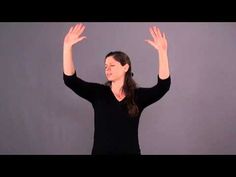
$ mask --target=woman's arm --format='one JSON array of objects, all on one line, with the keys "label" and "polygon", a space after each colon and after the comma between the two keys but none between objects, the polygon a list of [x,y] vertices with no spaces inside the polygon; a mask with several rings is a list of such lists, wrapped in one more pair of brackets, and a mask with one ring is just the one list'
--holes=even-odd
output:
[{"label": "woman's arm", "polygon": [[65,74],[70,76],[74,74],[75,72],[75,68],[73,60],[72,51],[72,49],[73,45],[81,41],[87,37],[81,35],[86,27],[82,24],[78,24],[76,25],[71,27],[69,31],[66,35],[64,39],[63,52],[63,71]]},{"label": "woman's arm", "polygon": [[81,24],[74,25],[76,26],[71,27],[69,31],[66,35],[64,39],[63,54],[63,78],[65,85],[69,87],[72,90],[78,95],[87,100],[91,102],[95,99],[98,94],[99,84],[93,83],[88,82],[83,80],[82,79],[77,77],[76,69],[75,68],[72,55],[72,49],[73,45],[81,41],[85,38],[87,38],[85,36],[81,36],[85,28],[85,26]]},{"label": "woman's arm", "polygon": [[151,34],[153,38],[153,40],[145,40],[151,45],[158,51],[159,55],[159,77],[162,79],[166,79],[170,76],[168,60],[167,47],[168,49],[167,41],[166,37],[164,33],[162,35],[159,29],[160,28],[154,26],[149,29]]},{"label": "woman's arm", "polygon": [[168,61],[167,48],[167,42],[164,32],[162,36],[160,30],[156,27],[152,27],[151,29],[150,27],[150,32],[153,38],[153,40],[145,40],[156,49],[159,55],[159,74],[157,78],[157,83],[155,86],[148,88],[138,88],[137,93],[138,103],[140,107],[140,109],[143,109],[159,100],[169,91],[171,83],[171,79],[169,71]]}]

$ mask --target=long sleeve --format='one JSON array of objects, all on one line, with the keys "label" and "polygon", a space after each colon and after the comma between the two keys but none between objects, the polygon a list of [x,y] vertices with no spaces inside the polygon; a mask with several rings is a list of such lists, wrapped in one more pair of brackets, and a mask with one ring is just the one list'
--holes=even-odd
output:
[{"label": "long sleeve", "polygon": [[138,88],[137,93],[138,101],[140,105],[143,109],[148,106],[154,103],[159,100],[167,93],[170,88],[171,83],[171,79],[170,75],[169,77],[165,79],[161,79],[158,74],[157,78],[157,82],[158,81],[156,85],[150,88]]},{"label": "long sleeve", "polygon": [[63,74],[63,78],[65,85],[75,92],[76,94],[92,103],[96,98],[97,94],[98,96],[100,84],[88,82],[85,81],[80,78],[77,77],[76,72],[73,75],[69,76],[64,73]]}]

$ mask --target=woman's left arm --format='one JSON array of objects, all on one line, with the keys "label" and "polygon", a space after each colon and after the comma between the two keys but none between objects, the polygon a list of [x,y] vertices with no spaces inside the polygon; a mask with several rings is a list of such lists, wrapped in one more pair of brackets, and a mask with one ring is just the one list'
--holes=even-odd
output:
[{"label": "woman's left arm", "polygon": [[166,33],[162,33],[161,35],[160,29],[155,26],[153,28],[152,26],[149,30],[153,39],[154,40],[146,40],[146,42],[147,42],[151,45],[158,51],[159,57],[159,77],[164,80],[165,79],[167,79],[170,75],[168,60],[167,48],[168,48],[167,40],[165,34]]}]

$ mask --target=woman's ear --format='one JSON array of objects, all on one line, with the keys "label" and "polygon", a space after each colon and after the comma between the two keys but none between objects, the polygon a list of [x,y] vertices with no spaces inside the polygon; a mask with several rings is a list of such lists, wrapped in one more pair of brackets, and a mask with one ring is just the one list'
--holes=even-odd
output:
[{"label": "woman's ear", "polygon": [[129,65],[127,64],[125,64],[124,67],[125,72],[127,72],[129,68]]}]

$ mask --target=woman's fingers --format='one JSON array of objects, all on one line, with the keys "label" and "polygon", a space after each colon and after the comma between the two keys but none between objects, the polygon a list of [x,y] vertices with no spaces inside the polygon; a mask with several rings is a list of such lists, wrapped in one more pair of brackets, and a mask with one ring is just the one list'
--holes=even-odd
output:
[{"label": "woman's fingers", "polygon": [[78,32],[79,37],[83,32],[85,30],[85,26],[83,25],[82,25]]},{"label": "woman's fingers", "polygon": [[165,33],[163,31],[163,38],[166,44],[166,42],[167,41]]},{"label": "woman's fingers", "polygon": [[70,29],[66,36],[65,35],[64,41],[66,44],[73,45],[78,42],[81,41],[87,37],[85,36],[81,36],[81,35],[84,31],[85,30],[85,26],[83,24],[79,23],[80,24],[76,24],[75,26],[70,27]]},{"label": "woman's fingers", "polygon": [[79,42],[88,37],[84,36],[83,36],[79,38],[77,42]]},{"label": "woman's fingers", "polygon": [[73,26],[72,26],[69,31],[68,33],[71,33],[73,30]]},{"label": "woman's fingers", "polygon": [[163,38],[166,39],[166,36],[164,32],[163,33]]},{"label": "woman's fingers", "polygon": [[83,30],[84,26],[84,25],[80,23],[76,25],[71,27],[70,31],[68,32],[75,34],[81,34],[80,30],[81,31],[82,28]]},{"label": "woman's fingers", "polygon": [[82,24],[80,23],[76,25],[71,27],[69,31],[70,34],[78,37],[78,39],[83,32],[84,32],[85,28],[86,27]]},{"label": "woman's fingers", "polygon": [[149,29],[152,36],[155,42],[157,42],[157,41],[162,39],[162,38],[159,28],[158,28],[155,26],[154,26]]},{"label": "woman's fingers", "polygon": [[74,31],[74,33],[78,33],[79,29],[80,31],[81,23],[80,23],[76,25]]},{"label": "woman's fingers", "polygon": [[154,33],[155,35],[156,40],[158,37],[158,35],[156,27],[154,25],[153,30]]},{"label": "woman's fingers", "polygon": [[155,27],[155,30],[158,38],[162,38],[162,36],[159,28]]},{"label": "woman's fingers", "polygon": [[158,47],[155,42],[154,42],[150,40],[144,40],[147,42],[155,48],[158,49]]},{"label": "woman's fingers", "polygon": [[151,35],[153,39],[154,40],[144,40],[147,42],[151,45],[156,49],[159,51],[160,50],[166,50],[167,48],[167,42],[165,33],[161,33],[160,29],[158,27],[154,26],[152,27],[150,27],[149,30]]},{"label": "woman's fingers", "polygon": [[149,30],[154,40],[155,42],[156,40],[156,36],[153,30],[153,28],[150,28]]}]

